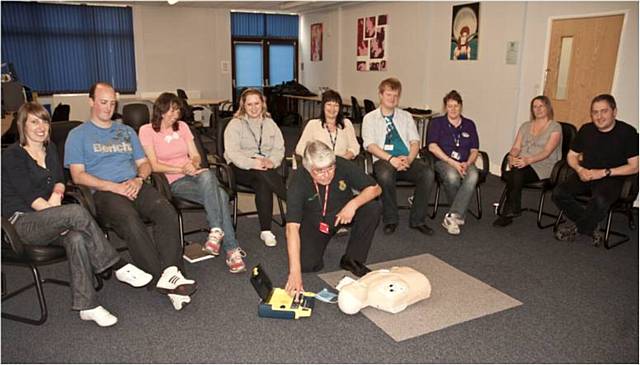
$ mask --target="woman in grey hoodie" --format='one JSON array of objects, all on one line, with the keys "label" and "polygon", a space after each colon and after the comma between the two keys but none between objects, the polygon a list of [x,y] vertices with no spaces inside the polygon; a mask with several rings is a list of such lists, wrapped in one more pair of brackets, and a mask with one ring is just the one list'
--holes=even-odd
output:
[{"label": "woman in grey hoodie", "polygon": [[247,89],[241,95],[238,110],[224,132],[224,144],[225,148],[224,157],[233,170],[238,183],[252,187],[256,193],[255,202],[261,227],[260,237],[264,242],[266,246],[272,247],[277,244],[276,238],[271,231],[271,225],[273,206],[273,192],[281,199],[286,201],[286,190],[283,178],[276,171],[282,162],[285,150],[282,133],[267,111],[266,99],[260,91],[255,89]]}]

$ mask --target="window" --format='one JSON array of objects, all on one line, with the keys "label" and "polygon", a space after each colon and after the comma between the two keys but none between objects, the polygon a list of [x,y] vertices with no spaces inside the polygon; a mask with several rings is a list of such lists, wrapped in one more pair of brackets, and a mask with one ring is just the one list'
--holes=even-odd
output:
[{"label": "window", "polygon": [[91,85],[97,81],[111,82],[120,93],[136,93],[136,83],[132,12],[131,7],[116,7],[50,4],[27,2],[1,2],[2,38],[2,62],[11,62],[22,83],[41,94],[79,92],[86,93]]},{"label": "window", "polygon": [[298,74],[297,65],[299,20],[297,15],[248,13],[231,12],[231,26],[233,55],[233,75],[234,103],[242,90],[248,87],[262,89],[269,86],[273,86],[292,80],[297,80]]}]

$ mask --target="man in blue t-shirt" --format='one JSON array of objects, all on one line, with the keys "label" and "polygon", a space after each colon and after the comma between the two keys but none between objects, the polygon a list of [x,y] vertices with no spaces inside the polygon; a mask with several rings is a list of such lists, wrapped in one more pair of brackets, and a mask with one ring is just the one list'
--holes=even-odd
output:
[{"label": "man in blue t-shirt", "polygon": [[[167,294],[176,310],[180,310],[185,304],[190,302],[190,296],[196,289],[196,281],[184,278],[181,272],[183,265],[177,214],[171,204],[154,188],[144,182],[152,172],[135,131],[131,127],[111,121],[116,104],[116,95],[112,85],[100,81],[92,86],[89,93],[91,112],[91,119],[70,132],[65,145],[65,166],[69,168],[74,183],[87,186],[93,191],[98,221],[109,226],[126,241],[131,257],[136,265],[154,276],[157,290]],[[148,232],[142,217],[153,222],[153,238]]]},{"label": "man in blue t-shirt", "polygon": [[[617,111],[615,99],[610,94],[603,94],[594,98],[591,104],[591,122],[583,125],[573,141],[566,157],[568,165],[576,172],[570,175],[553,190],[552,199],[571,221],[559,227],[555,234],[556,239],[563,241],[574,241],[577,234],[590,237],[594,246],[603,243],[605,238],[598,228],[598,223],[605,218],[610,207],[620,196],[626,176],[638,174],[638,134],[634,127],[616,118]],[[586,206],[579,202],[575,196],[589,193],[590,198]]]},{"label": "man in blue t-shirt", "polygon": [[426,225],[427,207],[431,188],[434,183],[434,171],[424,161],[417,158],[421,140],[412,116],[406,111],[398,108],[401,91],[401,82],[393,77],[382,81],[378,87],[380,106],[366,115],[363,120],[362,131],[363,145],[365,149],[373,155],[375,177],[382,190],[384,233],[388,235],[396,231],[399,219],[398,208],[396,198],[396,180],[410,181],[416,185],[414,193],[414,202],[411,208],[409,226],[427,235],[433,234],[433,230]]}]

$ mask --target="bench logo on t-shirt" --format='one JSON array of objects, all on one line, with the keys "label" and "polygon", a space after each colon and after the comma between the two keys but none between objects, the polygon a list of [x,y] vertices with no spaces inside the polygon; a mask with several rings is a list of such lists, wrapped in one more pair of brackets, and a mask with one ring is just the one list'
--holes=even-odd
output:
[{"label": "bench logo on t-shirt", "polygon": [[110,142],[106,143],[102,143],[98,142],[92,144],[93,150],[96,153],[133,153],[133,148],[131,142],[131,138],[129,134],[126,130],[121,129],[117,129],[115,133]]}]

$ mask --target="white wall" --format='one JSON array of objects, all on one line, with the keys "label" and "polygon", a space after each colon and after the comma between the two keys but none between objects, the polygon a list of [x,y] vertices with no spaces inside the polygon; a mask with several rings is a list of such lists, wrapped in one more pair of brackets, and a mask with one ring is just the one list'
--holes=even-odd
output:
[{"label": "white wall", "polygon": [[[449,61],[449,40],[452,6],[464,3],[442,2],[372,2],[347,6],[336,10],[301,15],[305,33],[310,24],[326,19],[333,29],[338,29],[342,35],[338,50],[324,46],[323,56],[330,62],[323,61],[311,68],[307,67],[309,40],[301,37],[301,53],[304,57],[305,69],[301,74],[301,81],[312,90],[329,82],[334,83],[343,95],[377,100],[376,92],[379,81],[388,77],[397,77],[404,83],[401,105],[421,107],[428,103],[433,110],[440,110],[444,94],[454,88],[461,93],[464,103],[463,113],[477,123],[482,149],[488,152],[491,159],[493,173],[499,173],[499,162],[510,147],[517,128],[528,116],[528,109],[531,98],[541,93],[542,76],[546,60],[547,34],[550,17],[608,13],[624,11],[627,15],[623,29],[618,64],[612,92],[618,101],[620,118],[638,127],[638,2],[481,2],[480,15],[478,61]],[[355,72],[356,18],[379,14],[389,14],[388,49],[388,72]],[[505,60],[507,41],[519,41],[520,51],[517,65],[507,65]],[[334,57],[339,57],[339,69],[334,68]]]},{"label": "white wall", "polygon": [[138,87],[138,94],[168,91],[174,92],[178,87],[188,91],[199,92],[201,97],[224,98],[231,98],[231,73],[222,73],[221,61],[231,61],[230,28],[229,9],[220,9],[156,6],[144,4],[133,4],[135,50]]}]

